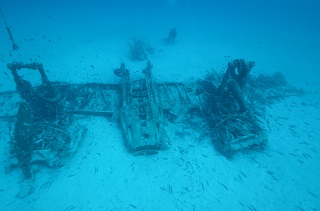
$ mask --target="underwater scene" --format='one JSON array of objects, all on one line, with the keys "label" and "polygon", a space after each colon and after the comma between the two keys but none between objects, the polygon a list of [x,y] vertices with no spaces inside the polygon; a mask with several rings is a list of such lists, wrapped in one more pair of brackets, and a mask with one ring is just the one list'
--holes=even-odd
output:
[{"label": "underwater scene", "polygon": [[45,0],[0,0],[0,210],[47,211],[94,210],[244,210],[252,211],[271,210],[320,211],[320,116],[320,2],[316,0],[269,0],[218,1],[214,0]]}]

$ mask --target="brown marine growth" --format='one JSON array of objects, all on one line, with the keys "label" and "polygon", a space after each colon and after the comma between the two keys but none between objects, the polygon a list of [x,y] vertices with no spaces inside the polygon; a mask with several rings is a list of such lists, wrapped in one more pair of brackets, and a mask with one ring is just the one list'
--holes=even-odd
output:
[{"label": "brown marine growth", "polygon": [[31,163],[33,147],[33,130],[32,125],[33,127],[32,114],[31,109],[29,103],[23,102],[20,105],[18,112],[16,126],[15,124],[14,137],[14,150],[20,166],[23,172],[25,179],[29,179],[32,175],[31,170]]}]

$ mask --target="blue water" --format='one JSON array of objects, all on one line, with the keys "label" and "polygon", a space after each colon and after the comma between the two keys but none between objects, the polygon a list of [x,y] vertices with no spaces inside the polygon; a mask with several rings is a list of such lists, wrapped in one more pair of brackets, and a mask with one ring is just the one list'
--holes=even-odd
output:
[{"label": "blue water", "polygon": [[[190,0],[150,1],[30,1],[26,4],[15,0],[9,2],[3,1],[1,6],[15,40],[21,46],[21,50],[16,57],[25,58],[34,57],[39,54],[49,60],[46,66],[51,70],[51,61],[56,66],[60,64],[63,56],[76,47],[87,44],[78,42],[91,40],[97,47],[95,54],[100,54],[109,49],[114,49],[114,59],[118,57],[126,59],[127,44],[133,36],[145,37],[158,49],[162,48],[160,40],[167,35],[171,28],[176,27],[178,32],[177,42],[183,51],[187,51],[192,55],[200,55],[204,59],[200,62],[197,57],[190,63],[201,63],[208,65],[223,64],[223,57],[227,55],[233,58],[246,57],[262,64],[256,69],[268,71],[280,71],[288,73],[293,79],[298,80],[302,77],[306,78],[317,70],[317,65],[315,61],[319,58],[319,12],[319,2],[311,0],[305,2],[297,1],[194,1]],[[9,56],[11,45],[5,30],[5,25],[1,28],[2,58],[9,60],[15,58]],[[110,38],[118,44],[117,48],[107,43],[103,46]],[[112,68],[116,65],[109,64],[104,68]],[[46,39],[50,39],[51,43],[42,42]],[[185,60],[178,55],[177,61]],[[83,52],[85,58],[91,57]],[[52,58],[53,53],[57,58]],[[33,38],[33,42],[27,41]],[[79,59],[73,57],[67,59]],[[100,61],[91,60],[96,63]]]},{"label": "blue water", "polygon": [[[15,85],[6,66],[8,62],[17,61],[27,62],[34,61],[43,63],[50,80],[78,83],[93,82],[118,82],[112,71],[124,61],[135,77],[141,76],[141,71],[146,65],[145,61],[134,61],[130,59],[128,44],[136,37],[146,40],[155,48],[155,54],[148,57],[154,65],[154,74],[158,81],[185,81],[191,77],[198,78],[213,70],[220,72],[225,70],[228,61],[236,58],[256,61],[253,74],[270,74],[278,71],[284,74],[288,81],[296,86],[303,87],[315,95],[310,95],[305,98],[295,98],[278,104],[273,108],[268,108],[270,113],[270,151],[268,155],[260,154],[239,157],[234,161],[227,161],[213,153],[214,149],[210,146],[195,150],[188,148],[189,154],[183,158],[192,164],[184,166],[183,170],[175,172],[181,165],[173,165],[182,161],[171,156],[170,150],[155,158],[142,158],[122,157],[118,154],[113,157],[106,155],[101,159],[92,147],[87,157],[91,157],[90,162],[83,164],[85,169],[92,169],[98,164],[107,168],[98,178],[90,177],[88,172],[77,171],[79,183],[71,183],[68,187],[68,180],[56,179],[55,191],[61,189],[60,195],[55,195],[53,191],[37,189],[35,195],[16,202],[12,191],[19,182],[19,171],[8,176],[1,170],[0,210],[90,210],[214,210],[320,210],[319,162],[320,112],[318,91],[320,74],[319,64],[320,56],[320,1],[316,0],[277,0],[265,1],[261,0],[227,1],[201,0],[112,0],[101,1],[48,0],[44,1],[0,0],[0,6],[19,50],[14,51],[2,18],[0,18],[0,91],[13,90]],[[165,45],[162,40],[174,26],[177,30],[176,44],[169,46]],[[173,188],[173,193],[167,194],[159,189],[153,190],[153,186],[167,187],[169,183]],[[290,135],[289,125],[298,125],[299,136]],[[133,175],[129,167],[135,161],[138,171]],[[95,140],[106,139],[102,134],[96,137],[93,132],[91,138]],[[98,145],[113,150],[113,144]],[[100,123],[100,128],[107,134],[104,124]],[[117,132],[113,132],[117,140],[122,138]],[[123,146],[119,144],[115,148],[121,152]],[[179,153],[179,143],[173,147]],[[204,159],[203,154],[210,157],[210,161]],[[75,163],[81,168],[81,163],[78,159]],[[77,168],[71,165],[66,171]],[[118,176],[110,176],[114,170]],[[283,151],[283,156],[274,152]],[[283,120],[277,120],[281,116],[285,116]],[[297,153],[298,158],[294,156],[289,156]]]}]

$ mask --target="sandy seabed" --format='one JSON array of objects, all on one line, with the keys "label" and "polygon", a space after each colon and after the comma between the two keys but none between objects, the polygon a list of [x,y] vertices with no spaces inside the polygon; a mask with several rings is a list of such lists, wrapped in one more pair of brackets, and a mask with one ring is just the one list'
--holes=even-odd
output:
[{"label": "sandy seabed", "polygon": [[[287,43],[280,45],[263,36],[250,36],[246,39],[240,37],[236,40],[220,35],[221,30],[215,33],[211,32],[202,38],[193,27],[185,28],[181,25],[176,44],[172,46],[163,45],[160,34],[149,34],[145,37],[156,49],[155,54],[149,57],[154,66],[154,76],[159,81],[184,81],[192,77],[199,78],[211,71],[224,71],[228,61],[238,58],[257,61],[253,74],[270,73],[283,70],[289,81],[298,86],[302,86],[311,93],[304,96],[290,97],[267,107],[265,126],[270,140],[265,150],[260,152],[239,153],[230,161],[215,150],[210,139],[180,123],[171,123],[165,126],[169,147],[155,155],[145,156],[134,156],[127,152],[120,129],[116,123],[101,117],[79,118],[77,122],[88,127],[88,133],[77,153],[66,165],[58,169],[50,169],[40,166],[33,166],[37,172],[35,178],[35,191],[23,200],[16,198],[22,176],[20,169],[15,169],[8,174],[4,173],[5,154],[0,154],[0,210],[232,210],[320,210],[320,187],[319,183],[320,171],[320,105],[319,82],[312,77],[301,74],[301,66],[310,69],[319,67],[301,63],[296,64],[295,69],[287,61],[294,60],[305,52],[296,46],[284,51]],[[5,46],[1,56],[1,91],[14,90],[14,84],[6,64],[13,61],[31,62],[36,61],[44,63],[49,79],[74,83],[97,82],[118,82],[112,71],[124,61],[134,77],[139,78],[147,62],[132,62],[129,58],[127,44],[135,34],[130,31],[119,36],[103,30],[97,34],[81,31],[80,27],[73,34],[67,24],[57,33],[51,28],[39,27],[34,30],[24,30],[22,25],[19,33],[15,32],[17,42],[20,46],[19,51],[9,54],[3,52],[10,52],[10,42]],[[0,121],[0,148],[4,149],[10,139],[8,132],[8,122]],[[159,26],[161,30],[167,32],[169,28]],[[25,29],[29,28],[31,23],[27,22]],[[68,33],[62,33],[64,28]]]},{"label": "sandy seabed", "polygon": [[[167,125],[165,129],[170,142],[169,148],[155,155],[143,156],[134,156],[128,153],[124,145],[121,131],[116,124],[105,118],[81,118],[76,121],[88,127],[88,133],[76,155],[64,167],[57,169],[48,169],[41,166],[33,166],[37,171],[35,179],[35,191],[23,200],[15,197],[20,188],[19,183],[22,177],[20,169],[16,169],[8,174],[4,174],[4,167],[2,162],[0,200],[2,209],[9,210],[147,210],[210,210],[215,209],[230,210],[255,210],[316,209],[320,206],[318,198],[319,188],[317,181],[320,173],[319,162],[319,117],[319,103],[314,101],[314,95],[304,97],[291,97],[268,108],[266,126],[269,136],[269,142],[266,149],[261,152],[240,153],[229,160],[215,151],[209,138],[203,138],[202,133],[193,131],[185,125],[179,123]],[[9,138],[3,130],[1,146],[3,148]],[[6,128],[7,124],[2,121],[2,128]],[[1,156],[3,162],[5,157]]]}]

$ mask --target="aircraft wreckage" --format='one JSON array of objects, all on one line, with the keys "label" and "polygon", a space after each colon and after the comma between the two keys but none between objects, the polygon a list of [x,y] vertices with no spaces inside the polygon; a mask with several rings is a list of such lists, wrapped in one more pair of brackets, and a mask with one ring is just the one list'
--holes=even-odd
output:
[{"label": "aircraft wreckage", "polygon": [[[146,68],[142,71],[144,78],[134,81],[130,77],[130,72],[123,63],[113,73],[120,78],[119,83],[99,83],[73,84],[54,82],[50,82],[41,63],[10,63],[6,66],[11,72],[16,85],[16,91],[4,92],[0,93],[1,103],[0,118],[9,122],[15,128],[10,132],[12,139],[9,144],[8,157],[6,168],[8,173],[14,166],[20,166],[26,179],[31,177],[31,165],[36,162],[40,162],[52,167],[62,166],[70,156],[75,153],[85,135],[87,129],[75,121],[77,115],[102,116],[110,117],[117,120],[123,132],[125,142],[128,150],[134,154],[153,154],[164,148],[169,139],[164,136],[164,125],[176,122],[188,124],[188,121],[196,121],[211,139],[215,149],[229,158],[239,151],[263,148],[266,144],[268,139],[266,131],[263,126],[264,110],[264,105],[280,98],[304,93],[303,91],[288,86],[280,73],[270,76],[249,77],[249,73],[256,63],[240,59],[236,59],[228,64],[227,70],[223,75],[209,74],[202,79],[186,82],[173,82],[157,83],[152,74],[152,64],[148,60]],[[33,86],[18,74],[21,69],[39,72],[42,82],[40,86]]]}]

